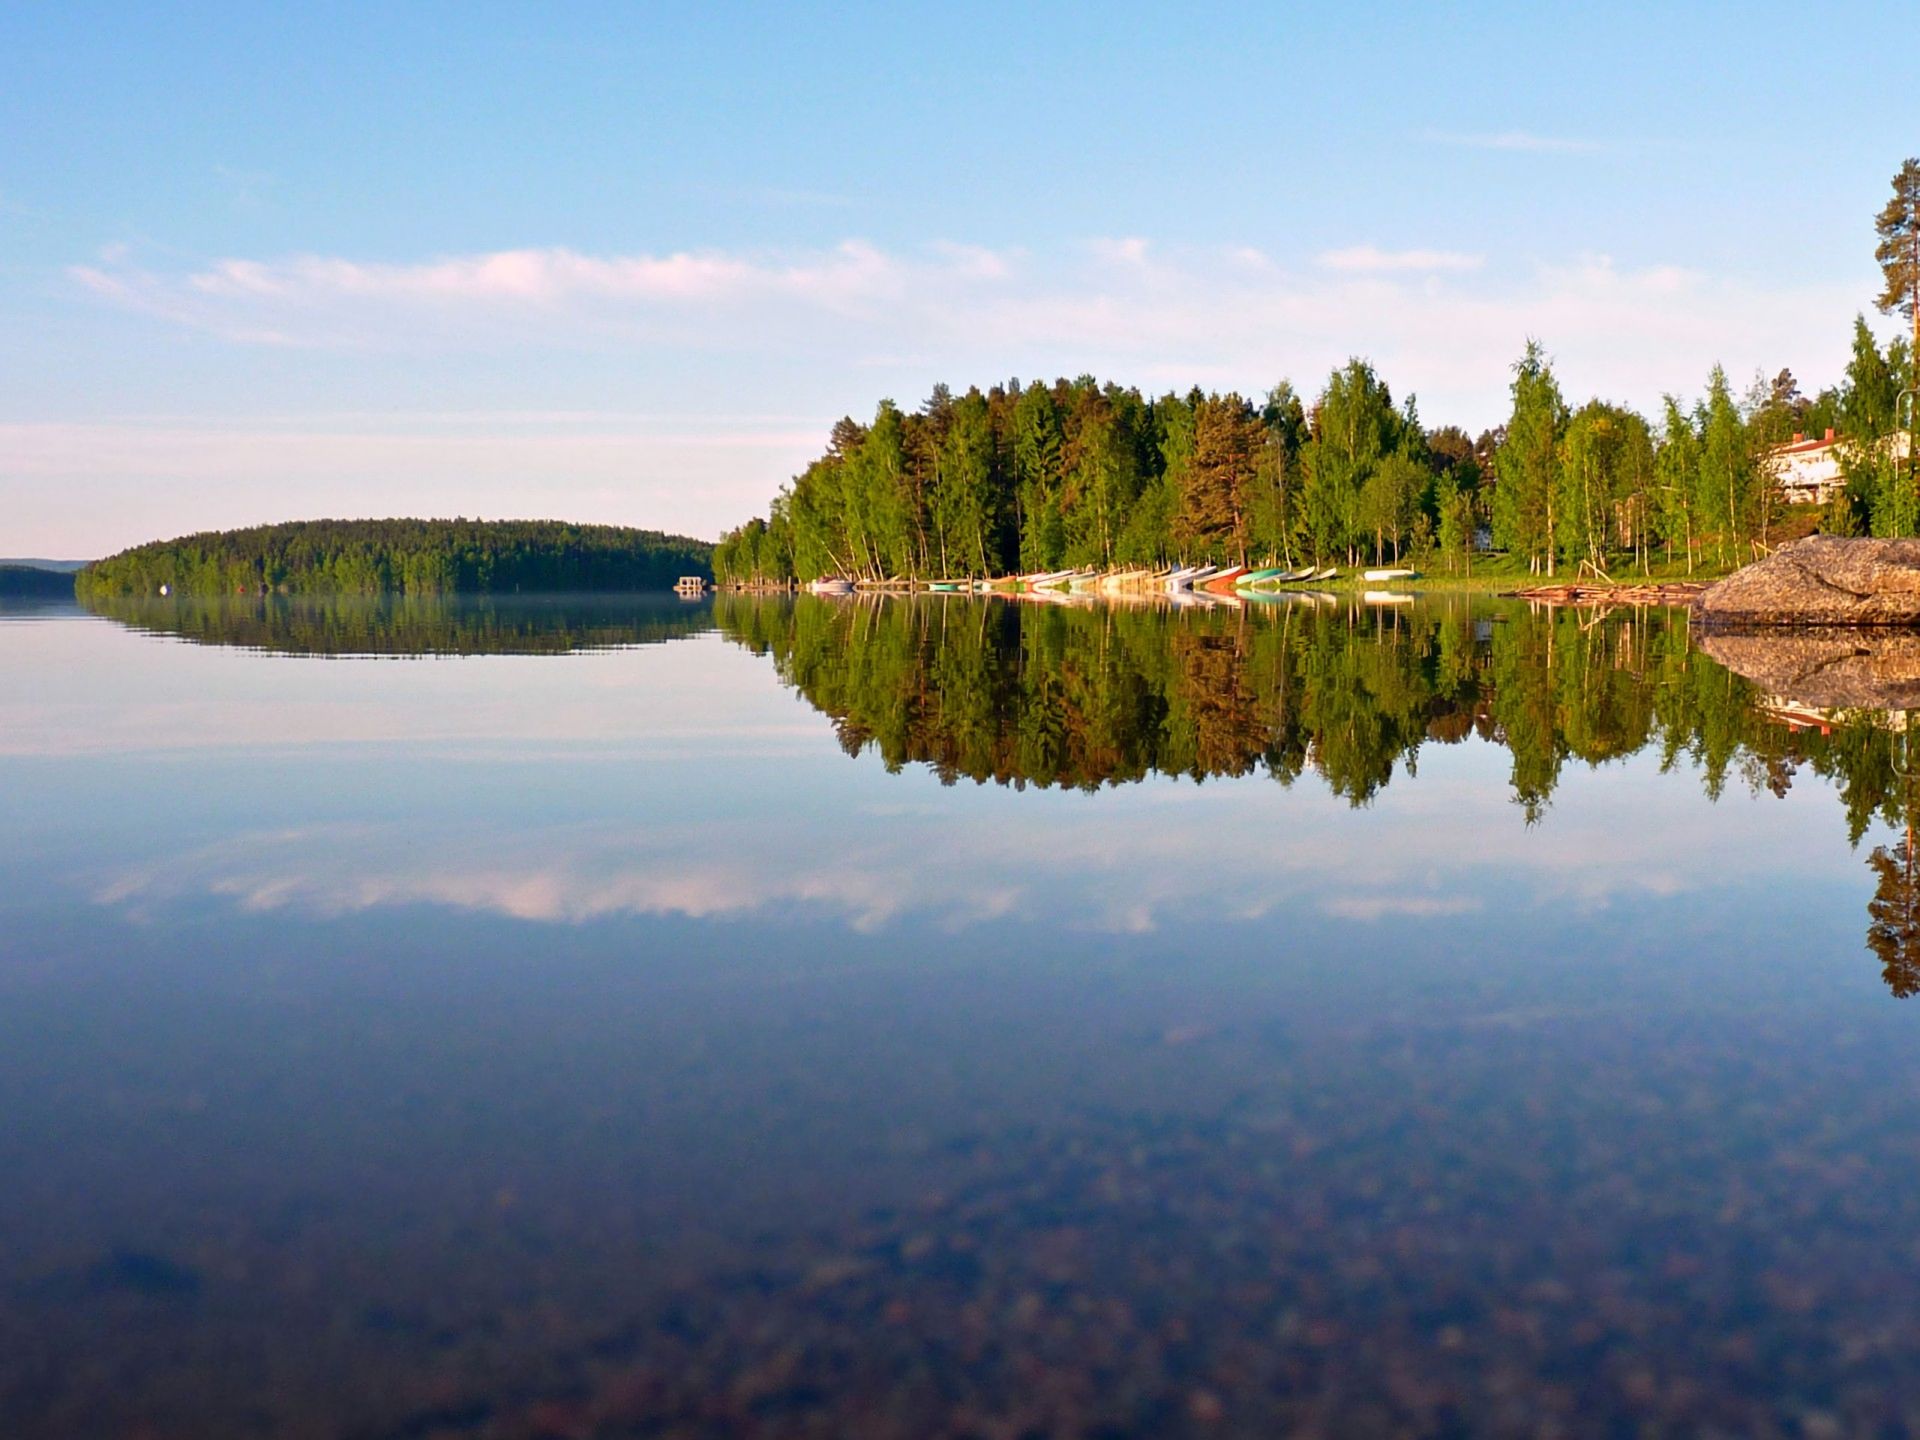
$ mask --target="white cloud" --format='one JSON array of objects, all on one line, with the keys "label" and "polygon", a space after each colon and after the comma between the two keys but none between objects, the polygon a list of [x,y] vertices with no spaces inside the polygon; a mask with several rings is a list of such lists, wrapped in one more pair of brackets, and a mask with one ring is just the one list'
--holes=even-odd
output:
[{"label": "white cloud", "polygon": [[[1288,377],[1310,395],[1349,356],[1367,356],[1400,396],[1416,392],[1428,421],[1488,426],[1505,414],[1511,363],[1531,335],[1546,341],[1566,393],[1655,408],[1663,392],[1696,393],[1715,362],[1737,377],[1786,365],[1816,383],[1845,366],[1849,316],[1871,298],[1859,285],[1753,281],[1673,264],[1626,266],[1602,254],[1501,261],[1445,248],[1361,243],[1293,259],[1241,245],[1178,248],[1134,235],[1039,252],[944,243],[891,251],[857,240],[813,251],[590,255],[564,248],[506,250],[395,264],[344,257],[230,258],[181,271],[148,268],[132,253],[105,254],[69,273],[97,300],[238,344],[428,358],[407,371],[434,377],[417,399],[456,394],[456,366],[545,359],[542,400],[558,411],[573,391],[560,362],[596,368],[609,356],[658,396],[696,363],[715,363],[820,418],[767,433],[699,426],[700,443],[666,448],[659,435],[618,437],[604,427],[479,425],[459,434],[397,418],[391,426],[292,425],[278,447],[256,426],[14,425],[0,431],[0,478],[60,477],[72,490],[10,495],[20,543],[88,551],[132,540],[75,519],[71,496],[91,494],[87,515],[126,515],[126,525],[196,528],[368,505],[353,480],[382,484],[383,508],[497,510],[512,468],[530,480],[516,507],[602,520],[620,515],[710,534],[757,510],[815,452],[833,415],[864,412],[882,394],[910,403],[935,383],[1088,373],[1156,390],[1197,384],[1254,393]],[[140,477],[178,478],[171,494],[133,491]],[[201,505],[197,494],[248,483],[250,490]],[[164,522],[135,515],[166,500]]]},{"label": "white cloud", "polygon": [[1484,256],[1464,252],[1419,248],[1390,251],[1369,244],[1324,252],[1317,259],[1324,268],[1355,273],[1466,271],[1478,269],[1484,264]]}]

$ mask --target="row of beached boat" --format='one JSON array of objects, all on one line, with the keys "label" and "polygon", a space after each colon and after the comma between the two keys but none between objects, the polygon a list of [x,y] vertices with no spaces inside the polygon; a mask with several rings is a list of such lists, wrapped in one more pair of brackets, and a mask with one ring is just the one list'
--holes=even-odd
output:
[{"label": "row of beached boat", "polygon": [[[1171,594],[1206,593],[1225,595],[1323,583],[1339,578],[1338,567],[1251,567],[1240,565],[1192,565],[1103,570],[1091,567],[1024,574],[993,579],[938,579],[926,582],[867,582],[836,576],[813,581],[808,588],[818,595],[850,594],[857,589],[889,590],[924,589],[937,593],[1048,592],[1067,594]],[[1414,578],[1416,571],[1399,568],[1363,571],[1362,578],[1369,582]]]}]

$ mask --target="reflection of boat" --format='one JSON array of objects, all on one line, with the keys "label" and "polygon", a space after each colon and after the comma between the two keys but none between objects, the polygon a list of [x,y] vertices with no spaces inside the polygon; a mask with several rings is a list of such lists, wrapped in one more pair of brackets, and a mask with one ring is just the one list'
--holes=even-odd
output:
[{"label": "reflection of boat", "polygon": [[1313,604],[1316,598],[1313,592],[1265,587],[1261,588],[1242,588],[1236,592],[1236,598],[1243,602],[1259,605]]},{"label": "reflection of boat", "polygon": [[1362,571],[1362,580],[1370,582],[1382,582],[1417,578],[1417,572],[1410,568],[1376,568]]},{"label": "reflection of boat", "polygon": [[1361,597],[1363,602],[1370,605],[1395,605],[1412,604],[1415,599],[1414,595],[1398,592],[1371,590],[1364,590]]}]

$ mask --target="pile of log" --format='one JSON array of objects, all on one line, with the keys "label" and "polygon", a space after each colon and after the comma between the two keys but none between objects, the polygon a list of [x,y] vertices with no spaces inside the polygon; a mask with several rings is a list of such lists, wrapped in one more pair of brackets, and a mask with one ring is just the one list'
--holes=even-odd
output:
[{"label": "pile of log", "polygon": [[1550,605],[1599,606],[1632,605],[1687,605],[1707,587],[1703,582],[1623,583],[1572,582],[1530,587],[1503,593],[1507,597]]}]

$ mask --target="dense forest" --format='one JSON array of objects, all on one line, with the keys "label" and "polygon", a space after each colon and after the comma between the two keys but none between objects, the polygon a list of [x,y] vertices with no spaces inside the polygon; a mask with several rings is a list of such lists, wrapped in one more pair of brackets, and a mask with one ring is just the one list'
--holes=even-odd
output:
[{"label": "dense forest", "polygon": [[551,655],[642,646],[690,636],[711,628],[710,606],[665,595],[603,594],[552,594],[464,598],[342,595],[188,596],[176,599],[91,593],[83,601],[95,613],[129,627],[198,644],[226,646],[287,655],[425,657],[505,654]]},{"label": "dense forest", "polygon": [[392,519],[306,521],[200,534],[138,546],[85,567],[76,583],[80,595],[154,595],[164,586],[173,594],[202,596],[263,593],[431,595],[473,593],[642,590],[670,588],[681,575],[710,576],[711,545],[691,538],[623,527],[542,521],[509,521]]},{"label": "dense forest", "polygon": [[1455,426],[1425,428],[1412,396],[1399,402],[1369,362],[1355,358],[1329,376],[1311,402],[1286,381],[1258,399],[1192,390],[1153,397],[1087,376],[1051,384],[1010,382],[958,394],[941,384],[916,412],[883,400],[869,424],[838,421],[823,453],[778,494],[769,513],[725,535],[713,553],[719,581],[748,584],[837,575],[867,578],[991,576],[1062,568],[1209,561],[1281,565],[1405,561],[1454,573],[1471,569],[1477,541],[1488,541],[1530,572],[1568,567],[1722,569],[1747,561],[1778,525],[1782,503],[1767,452],[1800,432],[1846,436],[1847,489],[1818,520],[1831,533],[1911,534],[1920,524],[1909,467],[1888,438],[1912,359],[1904,338],[1883,351],[1863,318],[1856,320],[1852,358],[1842,383],[1808,398],[1786,369],[1739,392],[1717,366],[1697,400],[1669,396],[1655,418],[1597,398],[1575,406],[1564,395],[1543,347],[1531,341],[1513,368],[1510,412],[1502,425],[1474,436]]}]

